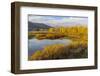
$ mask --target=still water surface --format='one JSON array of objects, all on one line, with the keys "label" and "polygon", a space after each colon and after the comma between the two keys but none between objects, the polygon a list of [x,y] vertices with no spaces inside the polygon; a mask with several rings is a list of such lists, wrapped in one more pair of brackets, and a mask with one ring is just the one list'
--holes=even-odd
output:
[{"label": "still water surface", "polygon": [[53,39],[55,40],[46,39],[40,40],[33,38],[34,39],[29,39],[28,42],[28,54],[29,56],[33,54],[36,50],[42,50],[43,48],[44,47],[48,45],[57,44],[62,44],[66,45],[72,42],[70,41],[72,40],[66,39]]}]

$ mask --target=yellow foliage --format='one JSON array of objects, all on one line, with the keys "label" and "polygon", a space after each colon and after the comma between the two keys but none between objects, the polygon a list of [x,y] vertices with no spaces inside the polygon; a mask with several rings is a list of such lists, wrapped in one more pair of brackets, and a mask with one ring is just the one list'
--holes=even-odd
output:
[{"label": "yellow foliage", "polygon": [[[63,27],[49,28],[47,32],[48,33],[43,33],[39,32],[39,34],[35,34],[34,36],[38,39],[51,39],[64,38],[65,37],[73,40],[74,41],[78,41],[82,40],[83,41],[87,41],[88,37],[88,30],[86,26],[73,26],[71,27]],[[32,32],[29,32],[29,36],[30,38],[32,34],[33,36]]]},{"label": "yellow foliage", "polygon": [[68,45],[58,44],[57,44],[46,46],[45,46],[43,50],[37,51],[31,56],[30,60],[40,60],[55,59],[60,59],[75,58],[83,58],[87,57],[87,44],[82,42],[78,43],[80,42],[74,42]]},{"label": "yellow foliage", "polygon": [[[88,28],[85,26],[80,26],[76,25],[78,26],[67,27],[63,27],[53,28],[48,29],[47,33],[43,34],[44,33],[37,34],[34,36],[38,39],[53,39],[64,38],[71,39],[73,42],[70,44],[69,45],[57,44],[46,46],[42,49],[44,50],[39,50],[34,53],[29,59],[30,60],[39,60],[54,59],[59,59],[63,58],[61,59],[67,58],[65,59],[70,58],[80,58],[87,57],[87,53],[88,41]],[[28,34],[31,35],[31,33]]]}]

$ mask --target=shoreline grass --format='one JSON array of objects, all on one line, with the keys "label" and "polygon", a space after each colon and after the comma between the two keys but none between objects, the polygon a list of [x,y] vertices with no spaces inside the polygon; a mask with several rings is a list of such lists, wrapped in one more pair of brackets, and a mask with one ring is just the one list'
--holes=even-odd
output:
[{"label": "shoreline grass", "polygon": [[88,56],[87,51],[87,44],[85,43],[86,44],[75,42],[68,45],[58,44],[57,44],[46,46],[45,46],[43,50],[39,50],[33,54],[33,55],[29,57],[29,60],[44,60],[59,59],[65,59],[80,58],[87,58],[87,54]]}]

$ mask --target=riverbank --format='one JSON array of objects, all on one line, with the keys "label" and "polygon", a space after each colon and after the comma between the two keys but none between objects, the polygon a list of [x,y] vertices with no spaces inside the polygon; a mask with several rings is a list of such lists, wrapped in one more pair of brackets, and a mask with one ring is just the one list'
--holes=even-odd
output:
[{"label": "riverbank", "polygon": [[[51,28],[53,29],[48,30],[48,33],[45,32],[45,35],[44,33],[40,33],[34,34],[34,38],[41,40],[46,39],[52,39],[50,40],[55,39],[62,39],[60,38],[64,39],[68,39],[72,40],[72,43],[68,45],[59,44],[55,44],[43,47],[43,48],[42,50],[38,50],[29,57],[29,60],[42,60],[57,59],[64,59],[79,58],[87,58],[88,54],[87,55],[88,49],[88,36],[87,31],[88,31],[87,27],[81,26],[73,26],[75,27],[70,27],[64,28],[60,27],[62,28]],[[52,33],[55,32],[55,29],[56,29],[56,32],[58,33]],[[32,35],[32,33],[28,34],[31,35]]]},{"label": "riverbank", "polygon": [[87,45],[86,43],[83,44],[82,42],[78,43],[79,42],[75,42],[68,45],[58,44],[50,45],[43,48],[45,49],[41,50],[37,50],[37,52],[35,52],[30,58],[29,56],[29,60],[46,60],[61,59],[67,59],[82,58],[87,58],[87,53],[88,55],[87,51],[88,53],[87,48],[88,50]]}]

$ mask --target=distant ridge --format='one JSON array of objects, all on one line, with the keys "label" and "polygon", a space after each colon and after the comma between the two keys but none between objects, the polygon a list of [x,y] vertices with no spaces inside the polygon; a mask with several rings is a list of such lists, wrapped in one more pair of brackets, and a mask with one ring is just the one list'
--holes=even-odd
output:
[{"label": "distant ridge", "polygon": [[48,29],[52,26],[49,26],[43,23],[36,23],[28,21],[28,31],[36,30],[43,29]]}]

